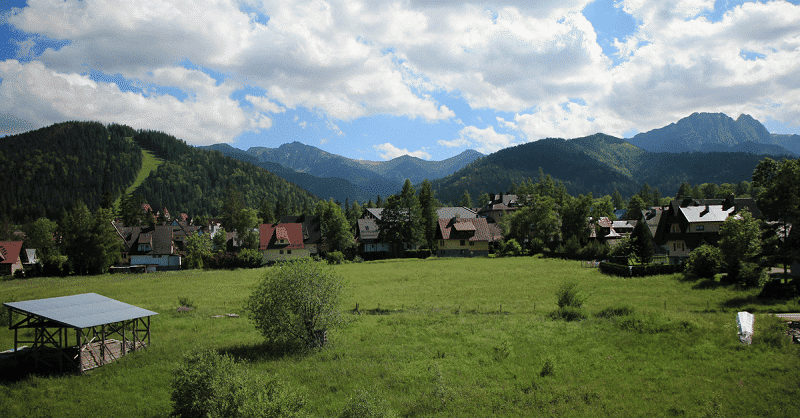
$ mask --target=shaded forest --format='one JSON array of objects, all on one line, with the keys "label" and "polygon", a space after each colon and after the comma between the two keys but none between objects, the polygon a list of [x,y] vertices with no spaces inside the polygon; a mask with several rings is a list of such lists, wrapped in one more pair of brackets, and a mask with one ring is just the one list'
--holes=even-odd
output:
[{"label": "shaded forest", "polygon": [[134,180],[142,164],[141,150],[130,138],[134,132],[131,128],[119,125],[106,126],[97,122],[65,122],[28,132],[0,138],[0,175],[3,179],[3,191],[0,195],[0,217],[21,223],[41,217],[58,219],[64,210],[71,208],[75,200],[83,201],[92,212],[102,206],[108,207]]}]

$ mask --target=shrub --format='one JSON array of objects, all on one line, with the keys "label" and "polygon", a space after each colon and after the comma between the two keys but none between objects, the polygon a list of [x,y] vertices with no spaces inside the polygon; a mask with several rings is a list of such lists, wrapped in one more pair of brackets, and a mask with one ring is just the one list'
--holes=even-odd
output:
[{"label": "shrub", "polygon": [[610,250],[609,246],[607,244],[596,241],[592,241],[582,248],[580,252],[580,256],[584,259],[589,260],[598,260],[605,259],[608,257]]},{"label": "shrub", "polygon": [[533,238],[530,242],[530,255],[533,255],[543,253],[545,248],[545,244],[543,240],[539,238]]},{"label": "shrub", "polygon": [[236,257],[236,263],[239,267],[248,268],[257,268],[263,266],[264,262],[262,253],[255,249],[244,248],[240,250]]},{"label": "shrub", "polygon": [[582,309],[573,307],[563,307],[553,311],[548,315],[550,319],[555,320],[561,320],[569,322],[574,321],[578,321],[586,319],[586,314]]},{"label": "shrub", "polygon": [[387,402],[383,399],[376,396],[374,392],[362,389],[356,391],[356,395],[349,399],[347,404],[339,417],[342,418],[390,418],[396,416],[395,412],[390,409]]},{"label": "shrub", "polygon": [[501,256],[507,257],[512,256],[518,256],[522,254],[522,249],[519,243],[515,239],[511,239],[507,241],[502,243],[501,244]]},{"label": "shrub", "polygon": [[703,245],[691,252],[685,270],[689,274],[697,277],[706,278],[714,278],[717,273],[719,273],[722,265],[722,254],[717,246]]},{"label": "shrub", "polygon": [[755,263],[743,263],[739,271],[738,279],[746,286],[750,287],[759,288],[763,287],[769,279],[768,274],[764,268]]},{"label": "shrub", "polygon": [[246,303],[245,309],[256,327],[269,342],[281,344],[298,345],[304,348],[318,347],[325,344],[327,330],[340,324],[342,320],[338,307],[343,291],[343,280],[335,274],[329,265],[308,260],[295,260],[267,270],[258,286]]},{"label": "shrub", "polygon": [[230,356],[218,354],[210,350],[188,354],[173,372],[172,391],[173,415],[183,417],[289,417],[298,416],[305,402],[304,398],[287,387],[277,380],[252,371],[243,365],[235,362]]},{"label": "shrub", "polygon": [[185,307],[194,308],[196,307],[193,301],[192,301],[187,297],[179,297],[178,300],[179,307]]},{"label": "shrub", "polygon": [[431,250],[429,249],[418,249],[416,250],[409,250],[405,251],[405,258],[411,258],[426,259],[431,256]]},{"label": "shrub", "polygon": [[330,252],[326,254],[326,259],[329,264],[341,264],[345,261],[345,257],[343,253],[338,251],[333,251],[335,252]]},{"label": "shrub", "polygon": [[556,292],[557,304],[559,308],[569,307],[576,308],[581,308],[588,298],[579,292],[578,287],[578,281],[568,281],[561,284],[559,288]]}]

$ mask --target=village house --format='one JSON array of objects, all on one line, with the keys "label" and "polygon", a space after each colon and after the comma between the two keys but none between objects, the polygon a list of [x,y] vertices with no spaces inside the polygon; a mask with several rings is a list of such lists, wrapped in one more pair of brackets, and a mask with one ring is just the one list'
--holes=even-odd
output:
[{"label": "village house", "polygon": [[22,252],[23,241],[0,241],[0,275],[12,275],[17,271],[23,269],[23,261],[21,256]]},{"label": "village house", "polygon": [[752,198],[745,198],[737,199],[731,195],[724,199],[705,199],[699,200],[688,198],[673,201],[659,211],[653,209],[643,212],[645,219],[649,219],[648,226],[652,225],[654,219],[658,218],[658,226],[653,237],[655,244],[666,250],[670,264],[677,264],[685,262],[694,249],[704,244],[717,245],[720,237],[720,229],[725,220],[731,216],[735,216],[743,210],[748,210],[756,219],[762,215]]},{"label": "village house", "polygon": [[[175,228],[181,229],[181,227],[175,227],[171,225],[158,225],[150,227],[143,227],[139,226],[127,227],[115,224],[118,236],[123,245],[122,255],[124,263],[128,263],[132,266],[143,266],[157,270],[179,270],[181,267],[182,255],[175,244]],[[179,233],[181,242],[186,238],[185,233]]]},{"label": "village house", "polygon": [[436,255],[442,257],[470,257],[485,256],[489,254],[489,245],[493,238],[493,235],[485,218],[456,218],[447,219],[439,219],[436,238],[438,242],[438,249]]},{"label": "village house", "polygon": [[275,224],[261,224],[259,228],[259,249],[262,253],[265,262],[271,262],[310,257],[310,253],[309,249],[305,247],[303,240],[303,226],[299,223],[279,223]]},{"label": "village house", "polygon": [[590,224],[590,231],[589,240],[605,243],[612,247],[618,244],[622,239],[631,235],[638,221],[620,220],[613,221],[607,217],[601,217],[594,223],[590,222],[594,219],[589,218]]},{"label": "village house", "polygon": [[517,207],[517,196],[513,194],[507,194],[499,193],[499,194],[490,194],[490,202],[482,208],[478,210],[477,214],[482,217],[489,219],[489,223],[499,223],[502,218],[516,211]]},{"label": "village house", "polygon": [[314,257],[327,252],[327,247],[321,229],[321,221],[319,216],[315,215],[302,215],[298,216],[282,216],[279,223],[298,223],[302,225],[303,244],[308,249],[310,256]]}]

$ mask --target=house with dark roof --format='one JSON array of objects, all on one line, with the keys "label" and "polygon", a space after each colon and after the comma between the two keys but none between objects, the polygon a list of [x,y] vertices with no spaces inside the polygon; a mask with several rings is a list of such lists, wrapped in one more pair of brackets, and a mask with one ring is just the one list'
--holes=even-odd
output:
[{"label": "house with dark roof", "polygon": [[619,243],[622,239],[631,235],[638,221],[620,220],[613,221],[607,217],[599,217],[596,222],[592,222],[592,218],[589,218],[590,233],[589,238],[590,241],[595,240],[602,243],[605,243],[612,247]]},{"label": "house with dark roof", "polygon": [[275,224],[261,224],[259,227],[259,249],[262,253],[265,262],[271,262],[301,258],[306,257],[310,257],[310,253],[309,249],[305,247],[303,240],[303,226],[299,223],[279,223]]},{"label": "house with dark roof", "polygon": [[0,275],[12,275],[17,271],[23,269],[23,261],[21,257],[23,241],[0,241]]},{"label": "house with dark roof", "polygon": [[358,219],[355,232],[355,237],[357,245],[357,250],[359,254],[389,252],[391,248],[391,244],[380,240],[380,229],[376,219]]},{"label": "house with dark roof", "polygon": [[437,256],[444,257],[469,257],[484,256],[489,254],[489,245],[493,238],[493,235],[485,218],[452,218],[450,219],[439,219],[436,238],[438,242]]},{"label": "house with dark roof", "polygon": [[325,238],[322,234],[320,217],[316,215],[304,215],[297,216],[282,216],[279,223],[298,223],[302,225],[303,242],[312,257],[327,252],[327,248]]},{"label": "house with dark roof", "polygon": [[437,210],[437,214],[439,219],[450,219],[454,217],[463,218],[476,218],[478,215],[476,210],[470,208],[462,207],[442,207]]},{"label": "house with dark roof", "polygon": [[153,227],[131,227],[130,235],[126,238],[128,242],[127,247],[129,253],[131,265],[156,266],[156,270],[179,270],[181,267],[181,261],[182,257],[175,245],[174,238],[174,230],[172,225],[157,225]]},{"label": "house with dark roof", "polygon": [[[673,200],[669,205],[662,207],[660,211],[656,210],[643,211],[646,220],[649,216],[648,229],[653,230],[651,226],[657,219],[658,225],[655,230],[654,243],[666,249],[667,255],[671,264],[683,263],[688,258],[692,250],[704,244],[717,245],[720,237],[720,229],[725,220],[732,216],[736,216],[743,210],[751,211],[753,217],[760,217],[761,213],[752,198],[743,198],[737,199],[731,195],[724,199],[695,199],[687,198],[680,200]],[[655,216],[659,211],[661,216]]]}]

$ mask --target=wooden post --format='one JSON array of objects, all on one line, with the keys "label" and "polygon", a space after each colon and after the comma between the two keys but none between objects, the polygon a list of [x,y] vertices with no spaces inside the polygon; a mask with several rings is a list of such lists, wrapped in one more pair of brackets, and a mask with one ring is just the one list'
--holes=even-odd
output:
[{"label": "wooden post", "polygon": [[100,352],[101,356],[101,365],[105,364],[105,341],[106,337],[105,332],[105,325],[104,323],[101,327],[101,348]]}]

